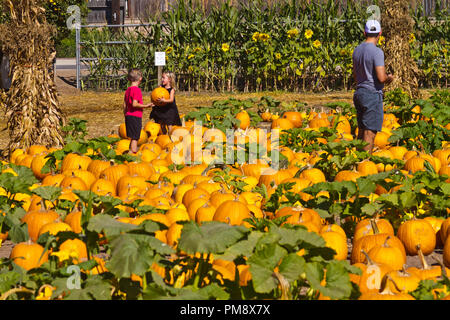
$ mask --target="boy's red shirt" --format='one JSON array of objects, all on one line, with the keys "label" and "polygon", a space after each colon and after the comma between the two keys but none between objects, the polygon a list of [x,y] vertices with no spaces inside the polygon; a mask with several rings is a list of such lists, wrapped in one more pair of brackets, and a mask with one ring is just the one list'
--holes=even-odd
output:
[{"label": "boy's red shirt", "polygon": [[142,118],[143,112],[142,108],[135,108],[132,106],[133,100],[137,100],[140,104],[143,104],[143,100],[142,93],[140,88],[136,86],[129,86],[125,92],[124,102],[125,101],[127,107],[126,116],[133,116]]}]

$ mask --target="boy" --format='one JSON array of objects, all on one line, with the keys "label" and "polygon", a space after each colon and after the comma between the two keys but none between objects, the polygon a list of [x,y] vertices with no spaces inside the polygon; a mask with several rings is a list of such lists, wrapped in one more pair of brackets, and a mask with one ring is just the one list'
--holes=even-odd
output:
[{"label": "boy", "polygon": [[385,73],[384,55],[383,51],[376,46],[381,35],[381,24],[376,20],[368,20],[366,24],[364,33],[366,40],[357,47],[355,49],[353,53],[353,72],[354,78],[357,84],[353,99],[357,112],[358,128],[358,139],[363,140],[369,144],[363,149],[372,154],[376,133],[382,130],[383,116],[383,92],[384,84],[390,84],[393,80],[393,76]]},{"label": "boy", "polygon": [[153,103],[147,104],[143,104],[142,92],[139,87],[142,80],[142,72],[138,69],[131,69],[128,73],[128,79],[131,83],[125,92],[125,94],[123,106],[123,110],[125,118],[126,131],[127,137],[131,139],[130,144],[130,151],[135,155],[138,151],[138,142],[142,128],[142,120],[143,108],[153,107]]}]

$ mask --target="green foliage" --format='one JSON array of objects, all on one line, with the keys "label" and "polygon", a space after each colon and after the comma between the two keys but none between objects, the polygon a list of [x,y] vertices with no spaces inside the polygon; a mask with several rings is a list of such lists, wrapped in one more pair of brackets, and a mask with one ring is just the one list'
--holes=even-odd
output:
[{"label": "green foliage", "polygon": [[201,122],[201,125],[211,128],[216,128],[226,133],[227,129],[239,126],[240,122],[235,116],[239,112],[242,110],[246,110],[250,117],[250,125],[255,126],[262,120],[257,113],[252,110],[255,106],[255,99],[250,99],[242,100],[231,97],[225,100],[220,100],[214,101],[212,105],[207,107],[202,106],[195,108],[198,110],[189,112],[185,116],[186,120],[194,120]]},{"label": "green foliage", "polygon": [[[120,68],[118,62],[108,61],[103,58],[128,59],[121,61],[122,66],[139,62],[138,66],[145,70],[145,88],[151,88],[150,82],[157,77],[152,64],[152,51],[166,51],[167,68],[177,72],[179,88],[186,91],[197,90],[227,91],[244,90],[254,91],[271,90],[286,90],[290,91],[311,90],[352,89],[352,52],[364,39],[363,30],[364,22],[368,18],[367,4],[359,1],[347,1],[345,6],[334,0],[316,2],[306,1],[278,1],[271,3],[259,0],[231,2],[226,0],[211,6],[206,10],[191,0],[179,0],[174,2],[172,8],[161,15],[149,16],[148,20],[155,24],[147,29],[149,37],[143,33],[127,48],[91,44],[84,49],[86,57],[100,57],[103,61],[91,65],[92,79],[86,79],[88,87],[123,89],[126,82],[118,80]],[[415,23],[414,28],[415,41],[411,41],[412,56],[423,73],[419,80],[427,86],[445,86],[448,78],[449,20],[445,10],[436,11],[437,23],[424,15],[422,10],[410,11]],[[119,40],[124,39],[111,34],[104,30],[104,40]],[[105,80],[108,67],[113,69],[110,80]],[[163,32],[160,24],[163,20],[166,24]],[[310,37],[305,36],[305,31],[312,32]],[[149,42],[140,46],[139,41]],[[97,35],[97,40],[101,39],[102,35]]]},{"label": "green foliage", "polygon": [[44,8],[46,11],[46,16],[47,22],[55,26],[57,31],[57,34],[55,40],[55,45],[58,47],[62,40],[68,38],[71,34],[71,30],[67,28],[67,20],[70,16],[70,13],[67,12],[67,8],[72,5],[77,5],[80,9],[81,17],[86,17],[88,10],[87,6],[87,2],[83,0],[51,0],[49,1],[42,1]]}]

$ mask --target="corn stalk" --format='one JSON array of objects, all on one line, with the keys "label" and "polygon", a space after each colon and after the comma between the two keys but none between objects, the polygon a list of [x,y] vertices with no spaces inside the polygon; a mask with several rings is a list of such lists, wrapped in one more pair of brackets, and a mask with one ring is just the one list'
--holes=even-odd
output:
[{"label": "corn stalk", "polygon": [[45,16],[45,11],[42,7],[42,0],[2,0],[3,7],[10,13],[10,20],[5,24],[0,25],[2,49],[9,57],[12,74],[12,83],[4,101],[5,111],[10,140],[8,146],[3,152],[3,156],[7,157],[9,153],[18,148],[25,149],[34,144],[57,147],[63,145],[64,141],[61,128],[66,123],[60,108],[53,76],[52,61],[56,54],[52,40],[52,36],[55,32],[55,28],[47,23]]},{"label": "corn stalk", "polygon": [[420,94],[418,88],[418,82],[419,70],[416,63],[411,55],[409,42],[410,36],[413,33],[414,21],[410,14],[409,2],[400,0],[383,0],[383,32],[386,38],[386,47],[384,48],[386,59],[387,70],[394,74],[395,80],[389,86],[389,90],[400,88],[405,91],[413,98],[419,98]]}]

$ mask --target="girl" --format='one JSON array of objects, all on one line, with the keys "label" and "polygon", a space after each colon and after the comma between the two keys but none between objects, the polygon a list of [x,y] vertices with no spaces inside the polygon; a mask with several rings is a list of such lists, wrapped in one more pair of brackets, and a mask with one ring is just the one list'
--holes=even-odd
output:
[{"label": "girl", "polygon": [[161,126],[161,130],[163,134],[168,134],[174,125],[180,126],[182,125],[178,110],[176,105],[175,96],[175,75],[171,72],[163,72],[161,80],[161,86],[168,90],[170,95],[169,99],[159,98],[158,101],[165,104],[162,106],[154,106],[150,114],[150,119],[154,119],[157,124],[158,122]]}]

